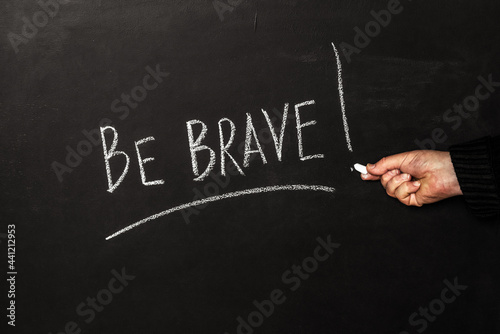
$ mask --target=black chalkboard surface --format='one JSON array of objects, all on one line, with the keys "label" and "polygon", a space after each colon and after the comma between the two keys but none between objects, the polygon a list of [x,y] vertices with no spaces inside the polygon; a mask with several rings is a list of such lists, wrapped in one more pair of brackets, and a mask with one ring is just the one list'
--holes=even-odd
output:
[{"label": "black chalkboard surface", "polygon": [[444,150],[452,144],[499,132],[499,5],[497,1],[347,1],[252,1],[234,0],[198,1],[6,0],[1,3],[0,121],[2,181],[1,220],[3,323],[10,333],[411,333],[500,333],[500,266],[498,222],[476,220],[460,197],[420,208],[407,207],[387,196],[379,183],[363,183],[352,165],[374,162],[386,155],[422,148]]}]

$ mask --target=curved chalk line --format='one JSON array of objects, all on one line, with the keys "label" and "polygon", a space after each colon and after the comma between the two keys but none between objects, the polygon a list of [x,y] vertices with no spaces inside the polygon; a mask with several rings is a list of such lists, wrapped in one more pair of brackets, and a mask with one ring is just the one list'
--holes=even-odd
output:
[{"label": "curved chalk line", "polygon": [[271,186],[254,188],[232,192],[221,195],[214,196],[180,205],[174,207],[155,214],[134,223],[106,237],[106,240],[109,240],[136,227],[145,223],[170,214],[177,211],[211,202],[219,201],[224,199],[247,195],[278,191],[318,191],[332,193],[336,190],[332,187],[317,185],[284,185],[282,186]]}]

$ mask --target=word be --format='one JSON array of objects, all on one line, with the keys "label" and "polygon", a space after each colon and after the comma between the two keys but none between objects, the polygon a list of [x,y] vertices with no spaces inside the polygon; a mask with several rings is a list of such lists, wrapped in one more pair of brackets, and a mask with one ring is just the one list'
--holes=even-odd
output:
[{"label": "word be", "polygon": [[373,38],[377,37],[381,32],[381,26],[385,28],[389,25],[392,20],[392,15],[400,14],[403,11],[404,7],[400,5],[399,0],[389,0],[386,10],[382,10],[377,13],[373,9],[370,13],[375,20],[376,21],[370,21],[365,25],[364,32],[357,26],[353,29],[356,33],[354,40],[355,46],[345,42],[342,42],[339,46],[342,50],[345,57],[348,63],[351,63],[351,57],[354,53],[359,54],[361,50],[369,46]]},{"label": "word be", "polygon": [[[451,126],[454,131],[462,125],[462,118],[467,119],[472,115],[464,110],[464,107],[468,112],[473,112],[478,110],[480,106],[480,101],[486,101],[496,89],[496,87],[500,87],[500,82],[494,82],[491,74],[489,74],[487,81],[483,76],[479,76],[478,79],[481,84],[476,87],[474,95],[470,95],[465,98],[461,104],[454,104],[453,109],[447,109],[443,115],[443,121],[447,123],[456,122]],[[415,144],[424,150],[434,150],[436,147],[436,143],[443,144],[448,138],[445,131],[441,128],[436,128],[431,131],[431,138],[427,138],[422,140],[415,139]]]},{"label": "word be", "polygon": [[37,3],[41,7],[42,11],[38,11],[33,14],[32,18],[33,24],[27,17],[23,17],[22,20],[24,24],[21,30],[21,34],[17,34],[10,31],[7,36],[16,55],[19,51],[19,44],[26,44],[38,34],[38,28],[42,28],[46,26],[49,21],[49,17],[54,18],[58,14],[60,5],[64,5],[69,3],[69,0],[46,0],[44,3],[44,0],[38,0]]},{"label": "word be", "polygon": [[[137,103],[145,100],[147,96],[147,92],[156,89],[161,82],[162,84],[164,78],[168,77],[169,73],[161,71],[159,63],[154,71],[149,65],[145,69],[148,74],[143,77],[142,84],[131,89],[130,94],[121,93],[121,99],[115,99],[111,104],[111,111],[115,113],[122,113],[119,117],[121,121],[128,117],[130,111],[129,107],[133,109],[137,108]],[[74,168],[78,167],[82,161],[82,157],[86,157],[92,153],[93,147],[101,144],[101,137],[99,133],[99,129],[95,128],[89,131],[85,129],[80,132],[89,140],[81,140],[77,145],[75,150],[67,144],[66,148],[67,154],[65,159],[66,165],[62,164],[57,161],[53,161],[51,166],[57,177],[60,183],[63,181],[63,174],[72,172]],[[108,118],[104,118],[99,121],[99,127],[104,127],[112,125],[112,121]],[[124,105],[119,105],[121,101]]]},{"label": "word be", "polygon": [[[319,237],[315,240],[320,244],[314,249],[313,256],[304,258],[301,266],[293,265],[290,270],[286,270],[282,275],[282,283],[291,285],[289,288],[292,292],[297,290],[300,286],[302,281],[308,279],[318,268],[318,263],[326,261],[340,245],[331,241],[331,236],[327,235],[326,241]],[[281,305],[287,300],[282,289],[273,289],[269,295],[269,299],[259,302],[256,300],[253,301],[253,306],[257,309],[247,315],[246,320],[239,316],[236,320],[238,323],[236,331],[237,334],[252,334],[254,330],[262,325],[265,319],[270,317],[274,313],[275,305]],[[224,334],[230,334],[226,332]]]},{"label": "word be", "polygon": [[[195,176],[194,181],[203,181],[213,170],[217,161],[215,151],[202,143],[208,131],[206,124],[198,120],[186,121],[188,136],[189,148],[191,155],[192,170]],[[116,150],[118,142],[118,133],[114,127],[101,127],[101,134],[108,185],[108,192],[112,193],[121,183],[129,170],[130,158],[126,152]],[[229,118],[223,118],[218,121],[220,145],[220,170],[222,175],[226,176],[226,157],[231,160],[240,175],[246,176],[229,150],[233,143],[236,129],[235,125]],[[250,158],[252,154],[259,154],[263,164],[267,164],[267,160],[257,135],[253,122],[251,114],[246,113],[246,135],[243,162],[243,167],[249,167]],[[302,129],[316,124],[315,119],[302,124],[300,114],[300,108],[315,104],[315,100],[309,100],[295,105],[295,115],[299,157],[301,161],[319,158],[324,158],[324,154],[304,155],[302,135]],[[261,109],[266,120],[273,139],[278,161],[282,161],[282,150],[288,112],[288,102],[284,108],[284,113],[279,135],[276,132],[267,112]],[[156,139],[151,136],[135,142],[140,174],[143,185],[150,186],[164,184],[165,180],[161,179],[151,181],[147,181],[144,164],[155,159],[152,157],[142,158],[139,146]],[[110,160],[119,156],[125,157],[125,165],[120,176],[115,183],[112,178]],[[200,170],[197,155],[201,150],[209,153],[210,159],[202,174]],[[105,132],[109,130],[113,131],[113,141],[109,149],[106,142]],[[193,127],[194,124],[201,125],[201,130],[195,139]],[[224,130],[224,123],[230,126],[229,137]],[[252,144],[257,148],[252,150]]]},{"label": "word be", "polygon": [[213,4],[214,8],[218,15],[222,23],[223,20],[224,22],[224,13],[228,11],[231,12],[235,9],[235,7],[241,4],[242,0],[227,0],[227,5],[225,2],[218,0],[214,0],[212,4]]},{"label": "word be", "polygon": [[[113,295],[121,293],[126,286],[128,286],[129,282],[136,278],[135,276],[127,275],[125,272],[125,268],[122,268],[120,273],[113,269],[111,272],[114,276],[108,283],[107,290],[106,288],[101,290],[97,293],[96,298],[87,297],[86,303],[82,302],[77,306],[76,311],[77,314],[82,317],[87,317],[84,321],[88,324],[94,320],[97,312],[101,312],[104,310],[104,306],[109,305],[113,299]],[[82,332],[77,323],[73,321],[68,321],[64,327],[64,331],[55,333],[58,334],[78,334]],[[119,282],[119,286],[114,285]],[[48,333],[52,334],[52,332]]]},{"label": "word be", "polygon": [[[432,300],[429,304],[428,308],[419,307],[419,313],[415,312],[410,315],[409,320],[409,324],[412,326],[421,326],[417,330],[418,333],[422,333],[426,330],[428,326],[428,322],[434,322],[437,316],[443,313],[445,309],[445,305],[453,303],[456,299],[456,297],[460,296],[462,291],[466,290],[468,286],[464,285],[459,285],[456,277],[455,276],[453,284],[446,279],[443,282],[447,287],[442,290],[439,298]],[[399,334],[411,334],[408,332],[404,331]],[[452,295],[448,294],[448,292],[452,292]],[[418,319],[419,314],[422,318]],[[429,309],[431,314],[433,315],[429,314]]]}]

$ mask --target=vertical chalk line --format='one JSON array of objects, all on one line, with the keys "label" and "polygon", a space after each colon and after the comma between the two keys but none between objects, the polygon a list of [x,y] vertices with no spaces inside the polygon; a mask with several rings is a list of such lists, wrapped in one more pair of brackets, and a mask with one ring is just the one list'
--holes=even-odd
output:
[{"label": "vertical chalk line", "polygon": [[338,51],[334,43],[332,42],[333,49],[335,53],[336,57],[337,66],[338,72],[338,88],[341,107],[342,113],[343,123],[345,135],[347,146],[350,152],[353,152],[353,149],[351,143],[349,132],[349,128],[347,120],[345,103],[344,96],[342,76],[342,65]]}]

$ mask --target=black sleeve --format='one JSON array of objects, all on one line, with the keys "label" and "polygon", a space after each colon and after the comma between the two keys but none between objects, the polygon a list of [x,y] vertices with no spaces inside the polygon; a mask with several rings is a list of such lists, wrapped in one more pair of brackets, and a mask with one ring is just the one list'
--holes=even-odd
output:
[{"label": "black sleeve", "polygon": [[450,153],[457,177],[466,202],[476,216],[483,218],[488,218],[497,217],[500,212],[500,136],[494,137],[486,137],[462,144],[456,145],[450,147]]}]

